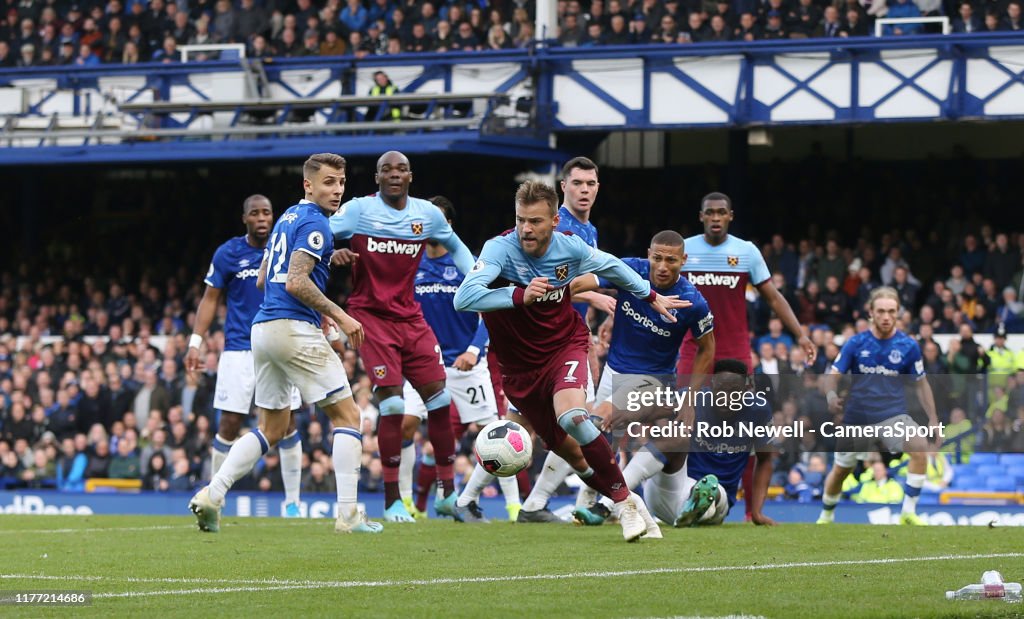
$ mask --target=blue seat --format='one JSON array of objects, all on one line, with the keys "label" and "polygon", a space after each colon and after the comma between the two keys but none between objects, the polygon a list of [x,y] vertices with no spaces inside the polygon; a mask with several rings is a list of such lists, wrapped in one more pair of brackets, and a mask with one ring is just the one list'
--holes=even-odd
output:
[{"label": "blue seat", "polygon": [[983,477],[1001,477],[1006,475],[1006,470],[1004,466],[997,464],[992,465],[985,465],[977,467],[976,472],[977,475]]},{"label": "blue seat", "polygon": [[999,458],[999,454],[991,453],[976,453],[971,456],[970,463],[976,466],[985,465],[991,465],[998,464]]},{"label": "blue seat", "polygon": [[964,476],[962,475],[972,476],[977,474],[977,466],[969,463],[965,464],[953,465],[954,475],[957,476]]},{"label": "blue seat", "polygon": [[988,479],[986,483],[988,489],[992,491],[1009,492],[1015,491],[1017,486],[1017,482],[1015,478],[1007,477],[997,477]]},{"label": "blue seat", "polygon": [[940,504],[939,500],[940,496],[939,493],[926,491],[923,491],[920,496],[918,504],[919,506],[928,505],[934,506]]},{"label": "blue seat", "polygon": [[1008,467],[1024,467],[1024,453],[1010,453],[1000,455],[1000,463],[1005,465]]},{"label": "blue seat", "polygon": [[1010,466],[1006,468],[1005,474],[1009,477],[1024,478],[1024,464],[1019,466]]},{"label": "blue seat", "polygon": [[979,476],[963,476],[961,477],[954,477],[952,485],[955,489],[970,490],[980,490],[985,488],[985,479]]}]

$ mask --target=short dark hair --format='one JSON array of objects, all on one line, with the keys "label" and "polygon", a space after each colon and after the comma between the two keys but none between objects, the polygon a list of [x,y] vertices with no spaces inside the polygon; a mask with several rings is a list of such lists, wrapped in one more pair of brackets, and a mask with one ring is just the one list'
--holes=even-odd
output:
[{"label": "short dark hair", "polygon": [[265,201],[269,205],[271,204],[270,200],[266,196],[259,194],[253,194],[245,199],[243,203],[243,215],[249,212],[255,202],[261,201]]},{"label": "short dark hair", "polygon": [[663,230],[653,236],[650,243],[652,246],[656,244],[677,247],[684,247],[684,239],[679,233],[673,230]]},{"label": "short dark hair", "polygon": [[319,153],[310,156],[303,164],[303,174],[304,178],[310,178],[320,171],[321,168],[325,166],[341,170],[345,169],[346,165],[346,160],[342,156],[331,153]]},{"label": "short dark hair", "polygon": [[746,377],[749,373],[747,364],[740,360],[736,359],[721,359],[715,362],[713,371],[715,374],[722,373],[731,373]]},{"label": "short dark hair", "polygon": [[711,192],[703,197],[701,201],[700,208],[702,210],[707,202],[712,201],[725,201],[729,210],[732,210],[732,203],[730,198],[726,194],[719,192]]},{"label": "short dark hair", "polygon": [[552,217],[557,213],[558,203],[558,195],[552,187],[542,182],[536,181],[526,181],[520,185],[516,192],[515,201],[516,205],[529,205],[541,202],[545,202],[549,207]]},{"label": "short dark hair", "polygon": [[436,195],[428,200],[443,211],[447,220],[451,221],[455,220],[456,211],[453,203],[447,197],[440,195]]},{"label": "short dark hair", "polygon": [[596,174],[598,172],[598,168],[597,164],[587,157],[580,156],[572,159],[565,163],[562,169],[561,174],[562,179],[568,178],[573,169],[579,169],[587,171],[594,170]]}]

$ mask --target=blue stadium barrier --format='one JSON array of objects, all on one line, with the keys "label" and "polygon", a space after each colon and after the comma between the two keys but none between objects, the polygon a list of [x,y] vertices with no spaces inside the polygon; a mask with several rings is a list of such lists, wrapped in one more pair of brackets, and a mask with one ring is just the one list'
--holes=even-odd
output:
[{"label": "blue stadium barrier", "polygon": [[[185,493],[108,494],[64,493],[49,491],[0,491],[0,514],[60,515],[114,514],[133,515],[172,515],[189,516],[186,506],[191,494]],[[983,506],[979,505],[920,505],[919,514],[932,525],[977,525],[1024,526],[1024,505]],[[284,503],[282,494],[232,493],[228,497],[224,513],[228,517],[271,517],[283,514]],[[841,523],[874,524],[897,524],[901,506],[842,503],[836,513],[836,521]],[[782,523],[810,523],[816,521],[821,505],[784,502],[768,502],[764,508],[765,514]],[[303,496],[303,508],[309,517],[333,518],[335,495],[318,494]],[[507,519],[503,497],[481,499],[480,504],[486,515],[495,520]],[[383,495],[363,493],[360,498],[371,518],[380,518],[383,510]],[[549,507],[561,516],[568,517],[573,508],[574,498],[565,496],[552,499]],[[730,512],[727,522],[740,523],[744,517],[743,508],[737,508]]]}]

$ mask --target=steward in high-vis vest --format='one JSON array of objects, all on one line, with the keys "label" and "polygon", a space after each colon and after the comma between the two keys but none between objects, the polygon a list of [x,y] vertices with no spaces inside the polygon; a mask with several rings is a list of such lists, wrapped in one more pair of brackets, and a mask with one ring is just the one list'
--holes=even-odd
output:
[{"label": "steward in high-vis vest", "polygon": [[[380,97],[393,95],[398,93],[399,89],[393,84],[387,74],[382,71],[378,71],[373,74],[374,84],[370,90],[369,95],[375,97]],[[400,106],[370,106],[367,112],[366,121],[386,120],[390,117],[391,121],[399,121],[401,118],[401,111]],[[381,107],[384,107],[383,115],[378,119]]]}]

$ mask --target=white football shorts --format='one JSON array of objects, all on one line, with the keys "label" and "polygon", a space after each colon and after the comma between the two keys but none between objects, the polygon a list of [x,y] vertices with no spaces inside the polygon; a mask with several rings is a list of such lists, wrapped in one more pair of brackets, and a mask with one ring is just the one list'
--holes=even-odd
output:
[{"label": "white football shorts", "polygon": [[[256,380],[256,376],[252,350],[238,350],[236,351],[224,351],[219,358],[214,403],[215,408],[222,411],[248,415],[252,409]],[[302,406],[301,398],[297,389],[293,389],[291,397],[291,407],[294,411]]]},{"label": "white football shorts", "polygon": [[[446,386],[459,413],[460,420],[464,424],[479,422],[491,419],[497,419],[497,405],[486,356],[482,356],[476,366],[467,372],[446,366]],[[427,415],[427,410],[417,391],[406,381],[404,385],[405,414],[425,419]]]},{"label": "white football shorts", "polygon": [[256,377],[255,399],[256,405],[262,408],[274,410],[288,408],[293,390],[297,390],[304,402],[317,403],[337,394],[351,398],[351,391],[346,372],[339,357],[330,346],[320,329],[309,322],[287,319],[280,319],[254,324],[252,328],[252,343]]}]

